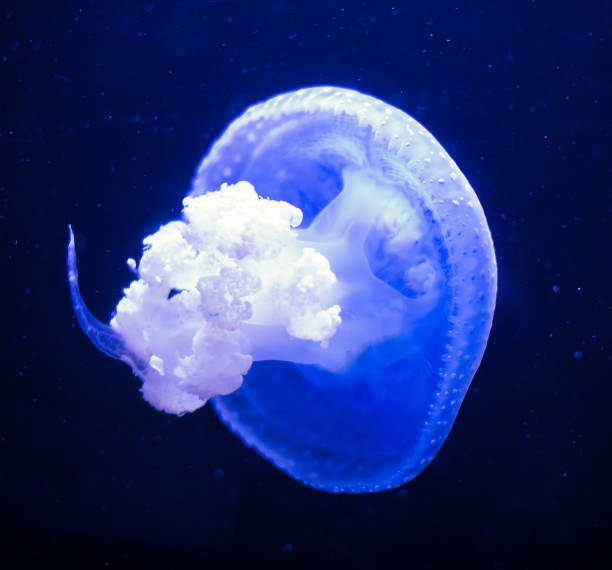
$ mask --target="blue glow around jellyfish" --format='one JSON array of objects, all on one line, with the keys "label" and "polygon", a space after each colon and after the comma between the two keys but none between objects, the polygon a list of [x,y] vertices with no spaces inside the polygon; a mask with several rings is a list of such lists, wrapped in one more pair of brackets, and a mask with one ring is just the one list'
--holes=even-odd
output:
[{"label": "blue glow around jellyfish", "polygon": [[[185,222],[173,222],[145,240],[146,249],[138,269],[139,281],[132,283],[109,326],[99,322],[88,312],[78,290],[73,235],[68,248],[68,274],[75,311],[83,329],[102,352],[127,362],[143,381],[143,395],[153,406],[176,414],[195,410],[210,398],[219,416],[243,441],[295,479],[323,491],[355,493],[379,491],[396,487],[418,475],[431,461],[446,438],[485,350],[495,305],[497,270],[491,234],[476,194],[448,154],[424,127],[400,110],[354,90],[316,86],[280,95],[252,107],[231,123],[202,160],[185,204]],[[230,255],[231,270],[201,263],[197,246],[180,249],[194,234],[197,220],[212,220],[196,208],[199,197],[212,196],[221,187],[215,203],[223,205],[227,196],[255,201],[258,208],[275,208],[289,219],[295,214],[285,202],[302,211],[302,224],[281,234],[294,236],[282,263],[262,261],[271,265],[256,279],[243,279],[251,258],[221,242],[211,259]],[[317,332],[303,332],[304,315],[283,317],[306,297],[292,297],[285,310],[254,310],[295,289],[278,289],[287,272],[304,265],[299,256],[305,246],[323,270],[313,270],[306,280],[333,273],[325,290],[316,300]],[[150,315],[164,315],[157,330],[166,337],[156,342],[154,332],[140,333],[134,306]],[[219,324],[219,310],[212,302],[231,305],[232,322]],[[243,181],[248,181],[263,200],[256,201]],[[198,370],[208,373],[206,388],[199,382]],[[253,291],[269,284],[269,297]],[[231,374],[213,373],[215,366],[232,370]],[[163,259],[182,264],[169,271]],[[180,305],[180,318],[165,311]],[[186,265],[200,263],[197,276]],[[206,350],[221,358],[204,359]],[[200,330],[197,318],[210,320]]]}]

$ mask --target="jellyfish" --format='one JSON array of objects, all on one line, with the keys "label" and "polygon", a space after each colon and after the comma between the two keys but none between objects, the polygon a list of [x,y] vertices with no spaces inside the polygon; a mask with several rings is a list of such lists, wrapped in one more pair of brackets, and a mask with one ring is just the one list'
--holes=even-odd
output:
[{"label": "jellyfish", "polygon": [[377,492],[398,487],[418,475],[432,460],[447,437],[484,352],[492,323],[497,287],[497,267],[490,230],[476,194],[451,157],[424,127],[404,112],[373,97],[350,89],[323,85],[281,94],[251,107],[229,125],[199,164],[179,220],[170,221],[144,240],[141,260],[127,260],[135,276],[120,300],[108,325],[97,320],[88,310],[79,291],[74,237],[71,228],[67,254],[69,285],[75,314],[84,332],[101,352],[127,363],[142,381],[142,395],[154,408],[178,415],[194,412],[210,400],[219,417],[242,441],[296,480],[322,491],[345,493]]}]

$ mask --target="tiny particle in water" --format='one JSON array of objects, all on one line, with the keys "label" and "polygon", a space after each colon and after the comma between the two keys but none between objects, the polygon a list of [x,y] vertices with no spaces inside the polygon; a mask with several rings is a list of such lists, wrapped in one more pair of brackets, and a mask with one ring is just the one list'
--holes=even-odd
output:
[{"label": "tiny particle in water", "polygon": [[552,286],[552,289],[554,293],[559,292],[560,288],[560,286],[556,284]]},{"label": "tiny particle in water", "polygon": [[583,357],[583,352],[579,350],[578,350],[573,353],[574,360],[581,360]]},{"label": "tiny particle in water", "polygon": [[284,553],[292,553],[294,549],[293,545],[288,543],[283,545],[282,549]]},{"label": "tiny particle in water", "polygon": [[128,258],[126,262],[126,263],[129,268],[133,273],[137,274],[137,265],[136,261],[132,258]]}]

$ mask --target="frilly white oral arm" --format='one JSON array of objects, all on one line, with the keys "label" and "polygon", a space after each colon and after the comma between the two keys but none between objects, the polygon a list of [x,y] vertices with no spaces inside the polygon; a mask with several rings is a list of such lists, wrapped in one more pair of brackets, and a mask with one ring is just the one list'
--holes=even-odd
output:
[{"label": "frilly white oral arm", "polygon": [[341,323],[340,306],[326,301],[336,280],[327,259],[313,248],[300,245],[294,227],[301,223],[302,212],[288,203],[260,198],[250,184],[241,182],[233,186],[223,185],[219,191],[184,200],[184,221],[169,222],[144,240],[144,251],[137,270],[137,278],[125,290],[109,326],[97,321],[86,308],[80,295],[76,275],[76,257],[72,232],[68,249],[69,280],[73,302],[79,323],[96,347],[108,355],[128,362],[143,381],[143,395],[155,407],[176,414],[197,409],[211,397],[230,393],[238,388],[254,360],[268,359],[285,360],[302,352],[307,353],[306,362],[315,362]]}]

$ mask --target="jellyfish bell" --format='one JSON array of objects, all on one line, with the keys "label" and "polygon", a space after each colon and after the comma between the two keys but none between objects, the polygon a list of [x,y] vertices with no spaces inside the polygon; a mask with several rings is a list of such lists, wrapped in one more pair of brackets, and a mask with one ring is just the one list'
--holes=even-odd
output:
[{"label": "jellyfish bell", "polygon": [[68,246],[68,274],[73,304],[81,327],[102,352],[127,362],[143,381],[143,397],[157,408],[177,415],[198,409],[210,398],[220,418],[248,445],[296,479],[312,487],[333,492],[373,492],[397,487],[416,476],[430,463],[447,436],[483,354],[489,334],[495,304],[497,269],[490,232],[478,198],[458,167],[429,132],[406,113],[366,94],[337,87],[312,87],[280,95],[252,107],[232,122],[203,158],[184,203],[183,220],[171,222],[144,240],[145,248],[133,282],[127,288],[109,325],[98,322],[86,309],[78,289],[73,235]]}]

